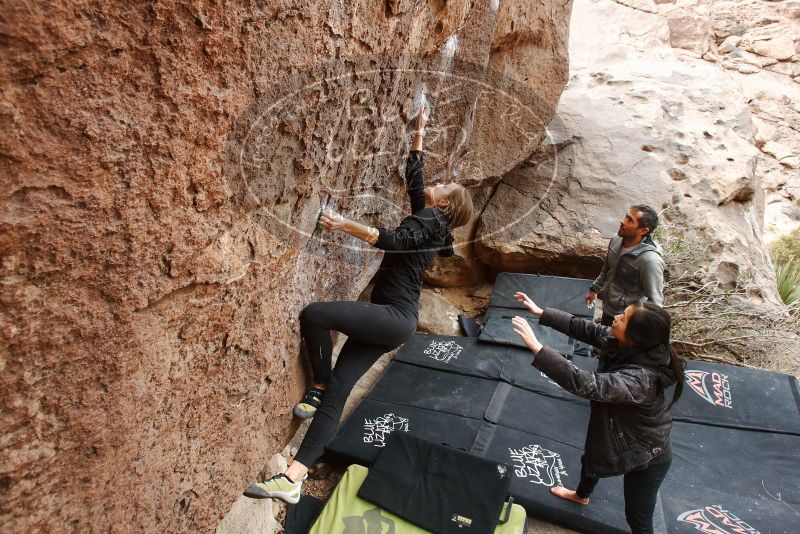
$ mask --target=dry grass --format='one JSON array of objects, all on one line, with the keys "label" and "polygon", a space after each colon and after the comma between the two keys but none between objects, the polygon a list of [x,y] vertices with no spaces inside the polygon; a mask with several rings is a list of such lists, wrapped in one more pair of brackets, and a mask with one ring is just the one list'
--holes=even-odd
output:
[{"label": "dry grass", "polygon": [[718,281],[708,280],[706,268],[715,242],[702,239],[673,228],[666,232],[661,232],[660,239],[670,275],[665,287],[666,306],[673,318],[672,338],[675,349],[687,358],[767,369],[800,376],[800,303],[783,306],[760,304],[748,298],[745,288],[748,280],[738,280],[734,288],[723,288]]}]

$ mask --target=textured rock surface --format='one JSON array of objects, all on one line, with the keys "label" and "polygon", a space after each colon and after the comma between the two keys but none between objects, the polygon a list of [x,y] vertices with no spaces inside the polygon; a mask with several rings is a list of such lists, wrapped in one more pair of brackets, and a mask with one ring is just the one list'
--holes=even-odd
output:
[{"label": "textured rock surface", "polygon": [[[269,499],[259,500],[250,499],[242,496],[236,500],[230,510],[216,528],[215,534],[273,534],[284,531],[278,519],[278,514],[285,506],[282,502]],[[287,466],[287,458],[281,454],[274,454],[267,463],[266,472],[271,474],[284,471]]]},{"label": "textured rock surface", "polygon": [[572,21],[571,80],[561,99],[546,142],[528,163],[505,177],[483,215],[477,249],[482,258],[498,270],[535,271],[593,277],[600,271],[608,238],[615,234],[620,219],[631,204],[644,203],[679,214],[670,222],[696,229],[695,237],[716,238],[722,243],[708,266],[710,274],[728,284],[739,278],[749,280],[752,297],[776,300],[774,279],[762,246],[763,194],[756,163],[760,153],[754,143],[756,129],[745,97],[727,72],[703,60],[675,53],[669,42],[669,24],[663,16],[609,2],[580,1],[575,4]]},{"label": "textured rock surface", "polygon": [[425,288],[422,291],[420,299],[420,315],[417,330],[423,332],[437,334],[457,336],[461,335],[460,327],[458,321],[459,310],[446,299],[430,289]]},{"label": "textured rock surface", "polygon": [[[296,315],[309,300],[354,298],[370,277],[380,258],[338,238],[329,244],[312,231],[318,208],[327,202],[349,215],[390,224],[398,221],[404,198],[401,174],[405,122],[414,87],[423,79],[438,96],[427,139],[432,174],[450,172],[467,184],[490,184],[522,160],[539,140],[566,78],[566,40],[570,1],[550,0],[541,3],[497,2],[279,3],[236,5],[169,1],[132,5],[111,2],[5,3],[0,23],[3,139],[0,143],[0,255],[0,362],[3,412],[0,463],[0,522],[3,531],[199,531],[212,529],[240,493],[295,431],[289,409],[303,387]],[[486,64],[510,78],[501,94],[462,80],[481,75]],[[421,67],[445,68],[463,78],[407,72]]]},{"label": "textured rock surface", "polygon": [[[800,3],[796,0],[679,0],[659,4],[659,13],[669,20],[673,46],[693,51],[705,60],[726,71],[745,97],[759,131],[755,145],[761,149],[756,171],[766,191],[765,224],[764,238],[768,241],[790,232],[800,224],[800,211],[796,205],[800,195],[800,65]],[[703,22],[685,39],[676,41],[676,31],[685,34],[688,26],[677,27],[671,23],[676,20],[698,20]]]}]

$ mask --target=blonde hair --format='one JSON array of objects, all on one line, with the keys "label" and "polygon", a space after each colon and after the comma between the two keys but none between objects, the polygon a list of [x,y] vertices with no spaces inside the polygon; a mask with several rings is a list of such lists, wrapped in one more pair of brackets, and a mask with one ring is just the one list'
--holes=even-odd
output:
[{"label": "blonde hair", "polygon": [[449,202],[446,206],[440,208],[447,218],[452,229],[462,226],[468,223],[472,217],[473,211],[473,204],[471,196],[467,189],[457,183],[458,187],[446,197]]}]

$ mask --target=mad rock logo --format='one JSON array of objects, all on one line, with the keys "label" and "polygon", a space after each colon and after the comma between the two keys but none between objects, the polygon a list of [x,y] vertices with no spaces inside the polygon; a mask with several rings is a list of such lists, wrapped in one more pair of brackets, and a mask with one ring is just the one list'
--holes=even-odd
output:
[{"label": "mad rock logo", "polygon": [[687,523],[693,526],[696,530],[706,534],[761,534],[758,530],[746,523],[730,512],[717,505],[713,505],[698,509],[685,512],[677,517],[678,521]]},{"label": "mad rock logo", "polygon": [[464,348],[453,341],[434,341],[424,350],[424,354],[437,361],[445,363],[449,363],[452,359],[456,359],[463,349]]},{"label": "mad rock logo", "polygon": [[556,485],[562,485],[560,477],[568,475],[559,454],[543,448],[538,445],[534,444],[518,449],[509,448],[510,457],[512,462],[515,475],[519,478],[528,479],[533,483],[552,487]]},{"label": "mad rock logo", "polygon": [[396,431],[409,432],[409,419],[397,416],[391,413],[387,413],[374,419],[365,419],[363,443],[370,443],[379,448],[385,447],[385,441],[391,433]]},{"label": "mad rock logo", "polygon": [[721,407],[732,408],[732,399],[729,381],[727,375],[721,374],[716,372],[696,371],[686,371],[685,376],[686,382],[694,392],[713,405]]}]

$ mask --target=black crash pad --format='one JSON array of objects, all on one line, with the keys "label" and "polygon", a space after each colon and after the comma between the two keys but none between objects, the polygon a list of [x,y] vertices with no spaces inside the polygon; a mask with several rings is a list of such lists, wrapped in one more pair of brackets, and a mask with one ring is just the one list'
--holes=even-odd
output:
[{"label": "black crash pad", "polygon": [[550,488],[560,484],[574,489],[578,483],[580,475],[580,461],[584,447],[576,447],[551,438],[488,423],[482,427],[470,452],[494,461],[503,462],[510,466],[513,474],[510,491],[516,502],[524,507],[532,516],[581,532],[604,533],[621,533],[629,531],[624,515],[624,503],[621,477],[616,477],[601,481],[592,496],[592,506],[582,507],[555,497],[550,492]]},{"label": "black crash pad", "polygon": [[[525,389],[566,398],[582,400],[567,392],[531,365],[533,354],[526,348],[522,348],[483,343],[471,338],[417,333],[397,351],[393,361],[470,376],[496,380],[501,380]],[[576,356],[571,358],[574,364],[580,368],[593,371],[597,368],[597,359]]]},{"label": "black crash pad", "polygon": [[[574,402],[585,403],[589,402],[566,391],[543,373],[531,365],[534,355],[527,349],[510,348],[507,355],[501,376],[502,380],[517,387],[546,395],[560,397]],[[568,358],[577,368],[592,372],[597,370],[598,359],[579,356],[573,356]]]},{"label": "black crash pad", "polygon": [[[688,361],[686,369],[687,376],[683,394],[673,411],[674,420],[738,428],[795,434],[800,435],[800,397],[797,379],[792,376],[773,372],[698,361]],[[542,373],[531,366],[532,354],[528,349],[480,343],[471,338],[422,334],[418,333],[398,351],[395,361],[471,376],[504,381],[521,388],[547,395],[560,397],[576,402],[586,402],[561,388]],[[596,371],[598,359],[572,355],[569,360],[578,368],[591,372]],[[669,399],[673,393],[671,388],[665,393]]]},{"label": "black crash pad", "polygon": [[[756,530],[734,530],[736,522],[732,519],[726,532],[800,533],[800,436],[712,426],[702,424],[675,422],[672,431],[673,463],[661,490],[661,501],[669,532],[690,532],[693,525],[700,525],[702,517],[717,518],[711,522],[723,527],[724,515],[720,510],[728,510],[728,516],[737,517]],[[710,506],[720,507],[699,512]]]},{"label": "black crash pad", "polygon": [[553,429],[558,428],[558,440],[564,443],[579,448],[584,446],[590,411],[588,402],[578,398],[578,402],[567,401],[563,398],[546,396],[512,386],[506,383],[500,383],[486,412],[486,420],[504,427],[542,436],[549,436],[553,434]]},{"label": "black crash pad", "polygon": [[[398,352],[397,358],[342,427],[328,450],[367,466],[375,459],[390,431],[404,431],[436,443],[444,443],[496,461],[516,464],[519,475],[512,483],[511,495],[535,517],[579,531],[626,532],[621,476],[600,480],[590,507],[579,507],[550,496],[548,484],[562,483],[573,489],[577,483],[589,411],[586,401],[569,394],[530,365],[531,353],[525,349],[480,344],[468,339],[418,334]],[[663,486],[655,518],[656,524],[666,524],[669,532],[692,532],[702,520],[729,521],[739,520],[763,532],[800,532],[796,510],[800,510],[800,436],[793,433],[797,420],[796,383],[786,375],[690,361],[688,371],[726,374],[729,384],[733,408],[713,404],[688,385],[674,413],[673,438],[673,466]],[[432,358],[424,350],[432,346],[459,352],[452,358]],[[573,355],[571,360],[577,367],[593,372],[597,360]],[[460,349],[447,344],[450,340],[461,342]]]},{"label": "black crash pad", "polygon": [[367,466],[371,465],[385,446],[388,436],[393,432],[408,432],[415,436],[435,443],[448,445],[458,449],[468,451],[483,423],[483,419],[473,419],[425,409],[377,401],[365,398],[343,424],[334,440],[326,447],[326,451],[342,457],[351,462]]},{"label": "black crash pad", "polygon": [[526,310],[502,308],[489,308],[486,313],[482,330],[478,339],[482,342],[521,347],[525,346],[518,334],[514,331],[512,322],[513,316],[520,316],[527,320],[540,342],[565,355],[572,355],[574,351],[574,340],[566,335],[559,332],[549,327],[541,326],[538,319],[530,312]]},{"label": "black crash pad", "polygon": [[800,436],[711,426],[701,424],[673,422],[672,439],[674,461],[670,473],[670,478],[687,486],[694,486],[700,494],[708,487],[740,496],[743,503],[752,498],[768,499],[772,496],[793,507],[800,513]]},{"label": "black crash pad", "polygon": [[733,534],[795,534],[800,531],[800,523],[797,513],[792,511],[798,507],[781,502],[779,496],[764,498],[747,498],[743,500],[740,496],[719,490],[715,481],[708,481],[700,488],[683,484],[670,472],[661,487],[658,511],[666,522],[666,532],[693,534],[706,533]]},{"label": "black crash pad", "polygon": [[445,372],[430,370],[400,362],[392,361],[387,367],[383,375],[367,395],[371,400],[404,405],[475,419],[482,419],[498,385],[497,381]]},{"label": "black crash pad", "polygon": [[436,335],[417,333],[398,350],[394,357],[394,361],[402,362],[477,377],[496,379],[500,378],[503,367],[509,347],[480,343],[476,338]]},{"label": "black crash pad", "polygon": [[519,291],[524,292],[536,302],[542,308],[549,307],[556,308],[575,315],[589,317],[593,315],[593,310],[588,308],[585,304],[585,297],[594,280],[564,277],[511,273],[504,272],[497,275],[490,302],[490,307],[497,307],[517,309],[524,309],[523,305],[514,298],[514,294]]},{"label": "black crash pad", "polygon": [[[792,376],[773,372],[698,361],[687,361],[686,380],[681,398],[673,411],[673,416],[676,420],[689,421],[721,426],[795,434],[800,436],[800,398],[797,379]],[[672,389],[665,393],[671,397]]]}]

